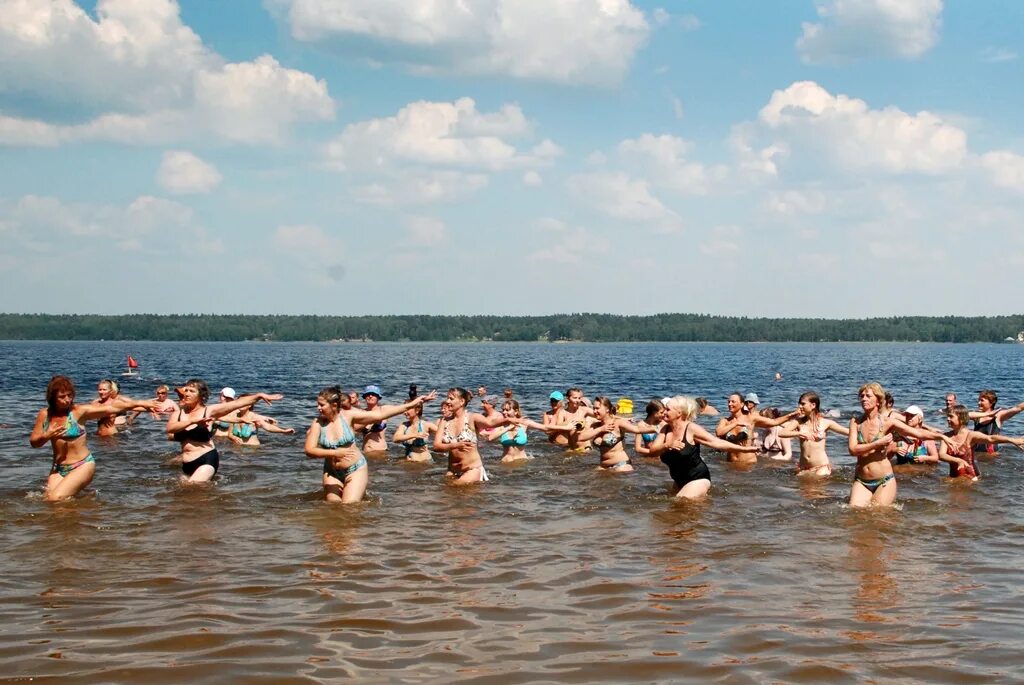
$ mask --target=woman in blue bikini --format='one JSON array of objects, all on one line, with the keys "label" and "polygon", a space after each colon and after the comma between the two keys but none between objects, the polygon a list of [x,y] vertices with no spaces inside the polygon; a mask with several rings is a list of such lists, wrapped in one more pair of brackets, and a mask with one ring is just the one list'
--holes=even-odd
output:
[{"label": "woman in blue bikini", "polygon": [[76,390],[70,378],[59,375],[51,378],[46,391],[47,407],[39,411],[30,438],[30,444],[35,448],[41,447],[48,442],[52,443],[53,463],[46,484],[45,497],[46,501],[56,501],[72,497],[88,485],[92,480],[95,473],[95,460],[86,443],[85,421],[115,416],[119,413],[136,409],[143,411],[154,410],[159,406],[156,400],[138,401],[125,397],[119,397],[104,404],[75,405]]},{"label": "woman in blue bikini", "polygon": [[419,405],[404,412],[406,421],[399,425],[393,437],[395,443],[404,447],[406,459],[410,461],[425,462],[432,461],[432,456],[428,448],[428,443],[431,439],[431,433],[436,432],[438,426],[431,422],[423,420],[423,407]]},{"label": "woman in blue bikini", "polygon": [[656,458],[660,454],[652,447],[658,435],[658,430],[663,424],[662,415],[665,408],[662,401],[658,399],[652,399],[645,407],[646,414],[645,423],[656,427],[656,430],[650,432],[638,434],[635,439],[634,445],[636,453],[639,457],[650,458]]},{"label": "woman in blue bikini", "polygon": [[533,459],[531,455],[527,454],[525,448],[528,442],[527,428],[548,432],[550,427],[522,416],[519,403],[514,399],[505,399],[502,405],[502,413],[505,423],[487,432],[486,437],[489,442],[497,441],[503,446],[502,463]]},{"label": "woman in blue bikini", "polygon": [[599,449],[600,459],[599,469],[617,472],[630,472],[634,469],[622,443],[627,434],[639,434],[658,431],[657,427],[643,422],[635,424],[626,419],[616,416],[614,406],[608,397],[600,396],[594,398],[592,406],[594,417],[589,420],[589,426],[580,431],[578,439],[582,442],[591,442]]},{"label": "woman in blue bikini", "polygon": [[850,454],[857,459],[855,475],[849,502],[851,507],[865,507],[871,505],[890,506],[895,500],[897,489],[894,473],[887,449],[893,443],[895,434],[923,440],[942,440],[949,443],[949,437],[935,431],[911,427],[901,420],[902,414],[895,412],[888,416],[882,416],[885,393],[878,382],[864,384],[859,390],[859,398],[863,413],[851,419],[848,445]]},{"label": "woman in blue bikini", "polygon": [[329,502],[351,503],[360,501],[363,497],[368,483],[368,474],[366,458],[355,443],[356,437],[351,425],[355,421],[365,424],[376,423],[400,414],[435,398],[436,392],[417,397],[401,405],[379,405],[372,411],[346,407],[341,387],[331,386],[321,391],[317,397],[317,407],[319,415],[311,424],[306,435],[304,452],[308,458],[323,459],[323,485],[325,500]]}]

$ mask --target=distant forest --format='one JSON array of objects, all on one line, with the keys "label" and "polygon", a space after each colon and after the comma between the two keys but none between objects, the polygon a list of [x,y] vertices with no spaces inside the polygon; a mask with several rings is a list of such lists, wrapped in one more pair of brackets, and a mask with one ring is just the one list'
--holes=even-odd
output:
[{"label": "distant forest", "polygon": [[862,319],[786,319],[731,317],[691,314],[666,314],[635,316],[584,313],[546,316],[352,316],[144,315],[84,315],[0,314],[0,340],[111,340],[214,341],[580,341],[590,342],[719,341],[725,342],[848,341],[999,342],[1024,330],[1024,315],[992,317],[897,317]]}]

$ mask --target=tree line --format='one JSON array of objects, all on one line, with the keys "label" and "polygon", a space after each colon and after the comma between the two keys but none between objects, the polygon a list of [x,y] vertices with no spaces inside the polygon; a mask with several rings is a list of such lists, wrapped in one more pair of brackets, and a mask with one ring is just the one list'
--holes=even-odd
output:
[{"label": "tree line", "polygon": [[863,319],[758,318],[671,313],[642,316],[580,313],[544,316],[428,315],[346,316],[288,315],[86,315],[0,314],[0,340],[147,340],[170,341],[479,341],[691,342],[900,341],[943,342],[999,342],[1024,330],[1024,315],[985,317],[890,317]]}]

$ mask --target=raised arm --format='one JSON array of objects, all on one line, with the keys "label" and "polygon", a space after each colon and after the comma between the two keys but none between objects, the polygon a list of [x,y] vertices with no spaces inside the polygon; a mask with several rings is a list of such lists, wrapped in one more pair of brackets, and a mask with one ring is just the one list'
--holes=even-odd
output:
[{"label": "raised arm", "polygon": [[600,421],[596,421],[589,426],[578,432],[578,441],[590,441],[599,436],[614,430],[618,427],[614,425],[607,425]]},{"label": "raised arm", "polygon": [[824,428],[826,431],[830,431],[846,436],[850,436],[850,429],[836,422],[831,420],[827,420],[824,424]]},{"label": "raised arm", "polygon": [[216,419],[227,415],[239,409],[251,407],[261,400],[269,404],[274,401],[283,399],[283,395],[277,393],[273,394],[263,393],[254,393],[243,396],[231,401],[207,405],[207,414],[206,419]]},{"label": "raised arm", "polygon": [[372,411],[352,408],[346,412],[351,423],[372,424],[396,416],[436,398],[437,394],[435,390],[426,395],[419,396],[401,405],[379,405]]},{"label": "raised arm", "polygon": [[740,453],[753,453],[757,451],[756,447],[752,445],[749,446],[739,445],[726,441],[711,434],[707,430],[695,423],[689,423],[692,428],[690,434],[695,442],[702,444],[718,451]]},{"label": "raised arm", "polygon": [[1024,411],[1024,402],[997,412],[996,419],[999,425],[1015,416],[1023,411]]},{"label": "raised arm", "polygon": [[795,419],[791,419],[785,422],[780,428],[778,435],[781,438],[804,438],[807,437],[803,435],[800,430],[800,425]]},{"label": "raised arm", "polygon": [[1001,444],[1012,444],[1024,449],[1024,437],[1015,438],[997,434],[990,435],[982,433],[978,431],[969,431],[969,438],[972,443]]},{"label": "raised arm", "polygon": [[135,400],[129,397],[121,396],[106,404],[88,404],[76,406],[73,411],[79,421],[92,420],[134,409],[145,411],[158,406],[158,402],[154,400]]},{"label": "raised arm", "polygon": [[798,410],[794,410],[777,418],[769,418],[756,413],[751,415],[753,425],[756,427],[773,427],[781,425],[794,418],[800,415]]}]

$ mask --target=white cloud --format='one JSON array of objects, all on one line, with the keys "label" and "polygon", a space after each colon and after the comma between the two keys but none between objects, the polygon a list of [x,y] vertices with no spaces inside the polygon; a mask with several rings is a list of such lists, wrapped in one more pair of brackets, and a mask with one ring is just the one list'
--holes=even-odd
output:
[{"label": "white cloud", "polygon": [[874,57],[917,58],[929,50],[938,42],[943,6],[942,0],[824,0],[816,4],[821,21],[817,23],[802,23],[803,32],[796,45],[803,61],[813,64],[841,63]]},{"label": "white cloud", "polygon": [[702,22],[696,15],[689,14],[679,16],[679,24],[682,29],[686,31],[696,31],[702,26]]},{"label": "white cloud", "polygon": [[161,164],[157,172],[157,182],[167,191],[176,194],[208,193],[221,182],[222,177],[215,167],[189,152],[185,151],[169,151],[164,153]]},{"label": "white cloud", "polygon": [[824,211],[827,205],[826,197],[824,193],[818,190],[790,190],[771,192],[764,204],[765,208],[772,213],[784,216],[790,216],[818,214]]},{"label": "white cloud", "polygon": [[741,229],[735,226],[719,226],[714,228],[709,232],[708,239],[700,244],[699,249],[705,255],[716,257],[732,257],[739,252],[743,234]]},{"label": "white cloud", "polygon": [[992,182],[997,186],[1014,190],[1024,193],[1024,156],[1007,151],[992,151],[981,156],[981,165],[988,173]]},{"label": "white cloud", "polygon": [[1003,47],[988,47],[983,50],[980,57],[981,61],[988,63],[998,63],[1018,60],[1019,55],[1016,51]]},{"label": "white cloud", "polygon": [[539,173],[533,170],[529,170],[523,174],[522,180],[523,184],[529,187],[538,187],[543,185],[543,179]]},{"label": "white cloud", "polygon": [[692,143],[676,136],[664,135],[643,134],[639,138],[623,140],[618,146],[618,151],[624,158],[639,160],[643,166],[644,175],[655,185],[670,188],[680,193],[692,195],[702,195],[707,194],[712,183],[725,177],[726,171],[723,167],[709,168],[698,162],[689,161],[687,157],[693,147]]},{"label": "white cloud", "polygon": [[796,82],[784,90],[775,91],[769,102],[759,113],[760,122],[774,133],[784,135],[790,147],[820,152],[842,168],[853,170],[880,170],[893,173],[910,173],[939,174],[961,166],[967,154],[966,135],[962,129],[947,123],[936,115],[925,111],[912,115],[894,107],[878,110],[869,108],[864,101],[844,95],[833,95],[814,82]]},{"label": "white cloud", "polygon": [[183,245],[190,251],[219,252],[224,246],[218,239],[210,237],[204,227],[197,221],[191,208],[171,200],[150,196],[140,196],[126,206],[86,203],[68,203],[55,197],[28,195],[9,205],[0,205],[0,222],[7,225],[17,244],[33,251],[46,252],[60,245],[65,249],[80,251],[94,250],[103,253],[112,250],[168,255],[179,253]]},{"label": "white cloud", "polygon": [[579,226],[572,226],[561,220],[550,217],[545,217],[536,221],[535,228],[540,235],[541,247],[529,253],[526,257],[529,262],[541,264],[550,263],[566,265],[580,264],[593,256],[610,254],[611,244],[607,238]]},{"label": "white cloud", "polygon": [[450,201],[469,196],[488,185],[490,179],[486,174],[439,170],[407,169],[379,179],[377,182],[356,186],[353,190],[353,195],[356,200],[363,203],[385,206],[396,204],[425,204]]},{"label": "white cloud", "polygon": [[5,5],[0,15],[0,92],[27,93],[69,115],[77,106],[78,122],[51,121],[28,114],[22,116],[0,115],[0,145],[55,145],[71,142],[97,140],[139,144],[158,144],[207,136],[243,143],[281,143],[295,123],[333,119],[335,106],[324,83],[303,72],[283,67],[268,54],[249,62],[229,63],[205,46],[191,29],[181,23],[177,3],[172,0],[101,0],[96,7],[96,21],[69,0],[19,0]]},{"label": "white cloud", "polygon": [[671,14],[663,8],[656,8],[652,13],[652,18],[657,25],[663,26],[671,20]]},{"label": "white cloud", "polygon": [[530,151],[521,151],[510,141],[530,134],[533,128],[517,105],[504,105],[497,113],[485,114],[478,111],[472,98],[462,98],[452,103],[418,101],[405,106],[393,117],[375,119],[348,125],[340,135],[328,144],[326,151],[329,165],[340,170],[375,169],[388,168],[397,162],[482,169],[493,171],[547,163],[562,152],[553,142],[545,141]]},{"label": "white cloud", "polygon": [[633,178],[623,173],[591,173],[571,176],[568,183],[570,191],[587,205],[611,217],[628,221],[649,224],[661,231],[668,232],[679,230],[682,226],[682,221],[678,215],[667,207],[651,193],[648,183],[641,179]]},{"label": "white cloud", "polygon": [[457,0],[438,0],[412,5],[406,0],[270,0],[271,6],[284,12],[294,38],[304,41],[322,41],[357,36],[370,37],[382,47],[376,58],[402,62],[421,70],[506,75],[519,78],[576,84],[599,85],[619,83],[627,71],[636,53],[646,41],[650,28],[642,12],[626,0]]},{"label": "white cloud", "polygon": [[674,95],[669,94],[669,98],[672,105],[673,113],[677,121],[681,121],[684,117],[684,107],[681,99]]},{"label": "white cloud", "polygon": [[406,219],[406,227],[410,243],[417,246],[432,246],[440,244],[445,240],[447,233],[444,222],[434,217],[414,216]]}]

